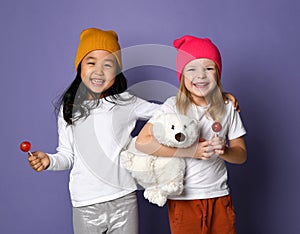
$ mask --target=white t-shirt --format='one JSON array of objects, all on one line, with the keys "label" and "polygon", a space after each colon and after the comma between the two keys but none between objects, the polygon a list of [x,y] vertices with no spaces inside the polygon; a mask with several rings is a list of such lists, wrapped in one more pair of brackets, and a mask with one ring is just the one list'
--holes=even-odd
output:
[{"label": "white t-shirt", "polygon": [[[138,119],[149,119],[157,108],[159,108],[159,104],[150,103],[136,97],[126,102],[122,101],[117,105],[103,99],[98,107],[92,110],[87,118],[77,121],[73,126],[68,126],[64,119],[61,111],[58,117],[58,125],[59,143],[56,154],[48,154],[50,158],[50,165],[48,170],[62,170],[71,169],[69,186],[72,205],[76,207],[84,206],[111,200],[121,197],[137,189],[135,182],[127,170],[120,165],[119,155],[121,150],[126,147],[131,138],[130,134],[134,128]],[[124,99],[128,99],[129,94],[126,92],[119,95]]]},{"label": "white t-shirt", "polygon": [[[186,164],[186,171],[184,183],[184,189],[181,195],[168,197],[170,198],[168,199],[179,200],[205,199],[229,195],[229,188],[227,182],[227,172],[226,165],[224,160],[214,155],[210,160],[202,160],[191,158],[185,158]],[[246,131],[242,123],[239,113],[235,111],[231,103],[225,105],[225,112],[222,122],[221,120],[222,129],[218,136],[231,140],[237,138],[246,134]],[[212,138],[214,134],[211,128],[213,120],[208,118],[205,114],[208,107],[197,106],[193,104],[187,114],[189,116],[198,120],[200,127],[200,137],[208,140]],[[173,112],[178,113],[176,106],[176,97],[171,97],[162,105],[160,110],[167,113]]]}]

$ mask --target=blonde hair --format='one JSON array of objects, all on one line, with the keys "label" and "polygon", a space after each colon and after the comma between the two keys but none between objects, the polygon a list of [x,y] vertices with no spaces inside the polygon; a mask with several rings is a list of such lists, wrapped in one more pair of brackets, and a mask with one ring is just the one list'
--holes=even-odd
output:
[{"label": "blonde hair", "polygon": [[[217,84],[215,88],[211,93],[208,99],[209,107],[206,112],[206,115],[212,119],[214,121],[221,121],[221,120],[223,116],[225,106],[224,103],[222,87],[220,80],[220,74],[218,68],[217,71],[217,81],[216,79]],[[187,114],[187,112],[191,106],[194,101],[190,92],[185,86],[185,78],[183,74],[181,74],[180,85],[179,90],[176,97],[176,106],[179,112],[183,114]]]}]

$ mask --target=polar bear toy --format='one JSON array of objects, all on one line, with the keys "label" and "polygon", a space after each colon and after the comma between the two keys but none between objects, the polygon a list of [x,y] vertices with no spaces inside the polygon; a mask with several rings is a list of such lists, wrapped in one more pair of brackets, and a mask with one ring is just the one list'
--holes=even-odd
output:
[{"label": "polar bear toy", "polygon": [[[121,153],[121,163],[131,174],[141,186],[145,189],[144,193],[144,197],[152,203],[162,206],[165,204],[169,195],[180,195],[183,189],[183,180],[185,172],[185,162],[183,158],[171,157],[159,157],[146,154],[139,151],[135,148],[136,137],[131,140],[126,150]],[[152,131],[155,138],[162,144],[170,147],[185,148],[189,147],[198,139],[199,131],[198,122],[184,115],[172,113],[163,113],[159,111],[152,117],[152,122],[153,126]]]}]

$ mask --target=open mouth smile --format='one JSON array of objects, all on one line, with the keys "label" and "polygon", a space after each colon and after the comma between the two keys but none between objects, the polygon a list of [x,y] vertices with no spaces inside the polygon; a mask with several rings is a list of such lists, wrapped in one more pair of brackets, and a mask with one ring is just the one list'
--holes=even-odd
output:
[{"label": "open mouth smile", "polygon": [[195,82],[197,83],[193,83],[193,87],[194,86],[197,88],[205,88],[209,86],[209,83],[207,82]]},{"label": "open mouth smile", "polygon": [[90,80],[93,85],[98,86],[102,86],[105,82],[105,80],[101,79],[91,78]]}]

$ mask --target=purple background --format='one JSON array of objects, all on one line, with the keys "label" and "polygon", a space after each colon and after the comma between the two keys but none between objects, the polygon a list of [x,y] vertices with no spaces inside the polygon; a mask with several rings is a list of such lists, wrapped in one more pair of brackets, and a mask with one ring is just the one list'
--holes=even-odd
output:
[{"label": "purple background", "polygon": [[[299,36],[300,4],[298,0],[251,0],[246,1],[234,0],[193,0],[111,1],[90,0],[80,1],[70,0],[54,1],[32,0],[21,1],[11,0],[2,0],[0,4],[1,46],[1,96],[2,108],[0,120],[1,128],[0,198],[0,233],[11,234],[54,233],[71,234],[72,230],[71,208],[68,189],[68,172],[52,172],[36,173],[27,166],[26,155],[19,150],[19,143],[26,139],[32,142],[33,150],[41,149],[47,152],[54,152],[57,142],[56,119],[52,103],[64,90],[74,78],[73,63],[79,36],[82,29],[89,27],[97,27],[117,30],[122,48],[139,44],[151,43],[171,46],[174,39],[185,34],[211,38],[219,47],[222,55],[224,68],[222,78],[224,90],[234,93],[241,104],[241,113],[247,129],[248,160],[245,165],[229,165],[231,189],[236,208],[238,233],[247,234],[296,234],[300,232],[299,212],[300,208],[299,133],[300,129],[299,92]],[[140,233],[168,233],[167,210],[151,205],[146,201],[140,198]],[[145,80],[157,79],[177,85],[177,77],[172,71],[155,67],[145,67],[131,70],[126,74],[130,85]]]}]

